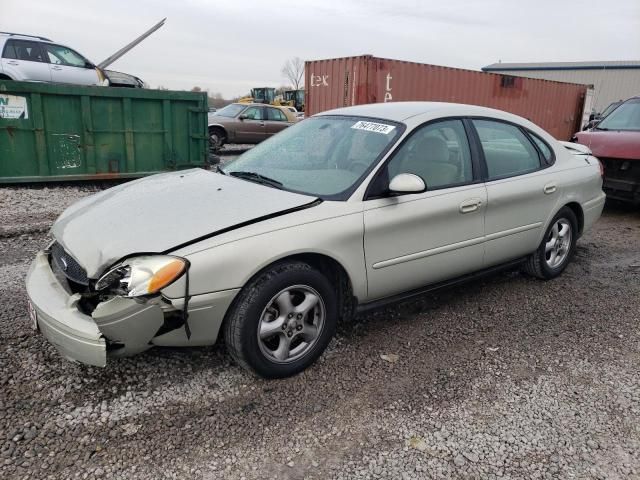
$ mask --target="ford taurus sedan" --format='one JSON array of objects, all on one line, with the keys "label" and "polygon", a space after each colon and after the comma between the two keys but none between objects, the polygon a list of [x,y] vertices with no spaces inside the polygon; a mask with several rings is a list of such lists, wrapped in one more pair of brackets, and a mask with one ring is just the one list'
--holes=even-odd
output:
[{"label": "ford taurus sedan", "polygon": [[359,311],[505,267],[518,265],[535,277],[551,280],[563,271],[573,255],[577,239],[599,219],[604,202],[600,164],[585,147],[573,145],[571,151],[526,119],[496,110],[457,104],[409,102],[357,106],[326,112],[288,128],[214,173],[197,169],[157,175],[115,187],[78,202],[66,210],[52,227],[53,242],[36,256],[26,279],[32,322],[67,358],[104,367],[109,357],[137,354],[154,346],[210,346],[222,335],[232,357],[241,365],[263,377],[285,377],[304,370],[320,356],[334,334],[338,320]]}]

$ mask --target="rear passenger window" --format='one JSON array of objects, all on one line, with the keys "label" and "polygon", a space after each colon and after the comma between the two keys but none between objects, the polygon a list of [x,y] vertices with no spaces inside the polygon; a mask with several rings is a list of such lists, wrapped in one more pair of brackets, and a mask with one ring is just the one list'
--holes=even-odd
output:
[{"label": "rear passenger window", "polygon": [[3,58],[13,59],[17,59],[17,55],[15,49],[14,42],[10,41],[8,41],[4,49],[3,54],[2,53]]},{"label": "rear passenger window", "polygon": [[[27,61],[40,62],[44,62],[41,48],[37,42],[20,40],[11,40],[7,42],[7,47],[2,55],[6,58],[10,58]],[[5,56],[8,54],[14,56]]]},{"label": "rear passenger window", "polygon": [[549,146],[541,139],[536,135],[530,132],[529,131],[529,135],[532,139],[542,154],[544,161],[550,166],[553,162],[553,154]]},{"label": "rear passenger window", "polygon": [[263,109],[259,107],[253,107],[246,109],[243,113],[243,114],[247,119],[256,120],[264,120],[263,113]]},{"label": "rear passenger window", "polygon": [[481,142],[488,170],[489,179],[502,178],[531,172],[540,168],[540,160],[537,150],[524,133],[514,125],[487,120],[473,120]]},{"label": "rear passenger window", "polygon": [[281,111],[277,109],[273,108],[267,108],[267,119],[273,121],[287,121],[285,114]]}]

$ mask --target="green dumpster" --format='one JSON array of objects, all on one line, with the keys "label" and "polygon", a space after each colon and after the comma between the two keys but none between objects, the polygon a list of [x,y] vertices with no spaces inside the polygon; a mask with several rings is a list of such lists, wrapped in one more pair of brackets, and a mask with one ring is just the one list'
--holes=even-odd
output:
[{"label": "green dumpster", "polygon": [[205,166],[208,152],[207,117],[207,93],[125,88],[92,87],[26,82],[0,81],[0,184],[25,182],[109,179],[138,177],[161,171]]}]

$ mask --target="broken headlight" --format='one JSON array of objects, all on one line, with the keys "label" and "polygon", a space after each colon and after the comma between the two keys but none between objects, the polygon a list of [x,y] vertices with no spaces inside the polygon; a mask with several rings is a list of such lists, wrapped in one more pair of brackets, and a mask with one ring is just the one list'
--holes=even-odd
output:
[{"label": "broken headlight", "polygon": [[188,267],[188,261],[179,257],[164,255],[144,255],[146,256],[133,257],[122,262],[111,269],[96,282],[95,287],[97,291],[107,290],[111,293],[129,297],[137,297],[155,294],[181,277],[186,271]]}]

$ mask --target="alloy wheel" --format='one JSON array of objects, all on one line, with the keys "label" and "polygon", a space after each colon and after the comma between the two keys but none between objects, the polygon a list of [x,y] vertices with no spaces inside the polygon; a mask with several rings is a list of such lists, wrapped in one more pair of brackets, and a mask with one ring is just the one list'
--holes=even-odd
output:
[{"label": "alloy wheel", "polygon": [[572,229],[570,221],[564,218],[558,218],[555,222],[549,232],[545,246],[545,259],[546,263],[549,267],[554,269],[560,267],[567,258],[571,247],[572,237]]},{"label": "alloy wheel", "polygon": [[320,336],[325,323],[326,315],[326,310],[323,299],[317,291],[309,286],[303,285],[294,285],[286,288],[277,293],[268,303],[261,315],[257,333],[259,346],[262,353],[272,361],[278,363],[290,363],[302,357],[312,349]]}]

